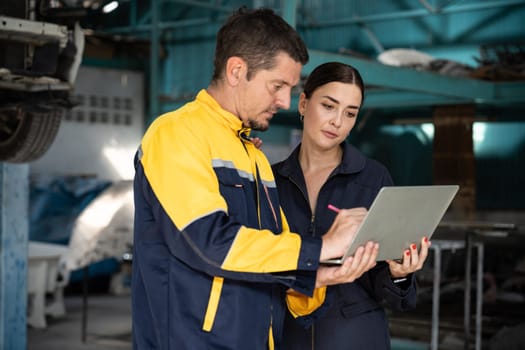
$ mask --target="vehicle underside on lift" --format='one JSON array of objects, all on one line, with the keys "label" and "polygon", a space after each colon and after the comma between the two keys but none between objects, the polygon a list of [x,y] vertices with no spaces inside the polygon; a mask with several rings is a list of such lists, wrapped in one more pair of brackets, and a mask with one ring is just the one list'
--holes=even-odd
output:
[{"label": "vehicle underside on lift", "polygon": [[30,162],[37,159],[45,153],[57,134],[64,111],[72,107],[71,94],[83,52],[84,36],[78,20],[85,15],[90,2],[45,0],[4,0],[0,5],[0,161],[16,163]]}]

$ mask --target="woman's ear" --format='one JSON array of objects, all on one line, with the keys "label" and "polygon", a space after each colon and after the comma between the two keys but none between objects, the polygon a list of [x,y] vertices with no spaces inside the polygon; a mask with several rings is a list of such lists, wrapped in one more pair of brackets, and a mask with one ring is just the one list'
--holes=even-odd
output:
[{"label": "woman's ear", "polygon": [[298,111],[300,115],[304,116],[304,115],[306,111],[306,105],[307,101],[306,96],[303,91],[299,97],[298,107]]},{"label": "woman's ear", "polygon": [[245,61],[241,58],[236,56],[232,56],[227,60],[225,73],[227,82],[233,86],[239,85],[238,84],[241,79],[246,73],[246,65]]}]

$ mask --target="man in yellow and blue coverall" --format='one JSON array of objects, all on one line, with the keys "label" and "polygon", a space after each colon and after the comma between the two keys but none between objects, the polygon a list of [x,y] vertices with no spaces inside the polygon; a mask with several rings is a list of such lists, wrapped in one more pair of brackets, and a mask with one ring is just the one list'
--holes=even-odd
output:
[{"label": "man in yellow and blue coverall", "polygon": [[135,214],[132,289],[133,349],[193,350],[216,349],[263,350],[280,348],[283,318],[286,306],[297,317],[308,318],[323,307],[326,285],[352,281],[374,266],[378,248],[376,244],[368,244],[340,267],[320,267],[320,260],[342,256],[366,211],[362,208],[341,210],[329,231],[322,237],[303,237],[290,231],[281,209],[273,175],[268,160],[250,139],[250,130],[266,130],[273,115],[280,109],[289,109],[292,87],[299,82],[302,67],[308,60],[307,49],[297,32],[270,9],[251,10],[241,9],[232,15],[218,32],[212,80],[208,88],[200,91],[194,100],[177,110],[158,117],[147,130],[135,158],[136,173],[134,182]]}]

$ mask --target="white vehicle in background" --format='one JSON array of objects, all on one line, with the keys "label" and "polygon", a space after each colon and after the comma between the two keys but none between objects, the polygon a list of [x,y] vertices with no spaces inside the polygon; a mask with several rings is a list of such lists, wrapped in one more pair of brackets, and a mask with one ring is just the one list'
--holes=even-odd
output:
[{"label": "white vehicle in background", "polygon": [[36,160],[46,152],[56,136],[65,110],[72,107],[71,94],[84,49],[84,36],[78,20],[85,15],[89,6],[94,6],[94,1],[63,0],[2,0],[0,4],[0,162],[24,163]]}]

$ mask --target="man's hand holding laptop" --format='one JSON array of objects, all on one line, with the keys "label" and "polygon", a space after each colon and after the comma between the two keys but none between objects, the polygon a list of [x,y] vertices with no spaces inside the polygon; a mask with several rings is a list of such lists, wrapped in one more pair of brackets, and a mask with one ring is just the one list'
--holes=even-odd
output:
[{"label": "man's hand holding laptop", "polygon": [[[322,261],[343,256],[348,249],[362,221],[368,212],[366,208],[338,209],[332,206],[332,210],[336,210],[338,213],[332,225],[327,233],[322,237],[323,241],[320,260]],[[321,287],[343,283],[347,283],[352,282],[358,278],[365,272],[376,265],[376,259],[379,249],[378,243],[370,242],[358,248],[354,255],[347,258],[341,265],[329,266],[321,265],[317,271],[316,287]]]},{"label": "man's hand holding laptop", "polygon": [[[379,243],[368,241],[357,249],[353,255],[348,257],[339,265],[321,265],[317,272],[316,287],[321,287],[325,286],[352,282],[359,278],[364,273],[372,268],[376,265],[376,261],[379,250]],[[325,261],[336,257],[340,257],[344,255],[354,238],[361,223],[368,212],[366,208],[339,209],[329,204],[328,208],[338,213],[330,229],[323,237],[323,248],[321,252],[321,261]],[[416,243],[411,244],[409,249],[402,252],[402,259],[396,260],[385,260],[389,265],[390,274],[393,280],[403,282],[408,275],[421,269],[428,255],[428,251],[431,244],[430,240],[426,237],[422,237],[419,252]]]}]

